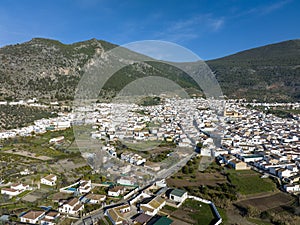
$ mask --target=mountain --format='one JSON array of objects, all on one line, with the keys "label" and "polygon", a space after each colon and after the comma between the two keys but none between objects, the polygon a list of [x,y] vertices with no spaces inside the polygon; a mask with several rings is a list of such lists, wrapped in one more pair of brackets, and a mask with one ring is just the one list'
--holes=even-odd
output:
[{"label": "mountain", "polygon": [[207,63],[214,72],[218,81],[221,86],[224,93],[228,96],[233,98],[237,97],[251,99],[258,99],[264,101],[298,101],[300,98],[300,39],[297,39],[264,46],[244,51],[218,59],[207,61]]},{"label": "mountain", "polygon": [[94,39],[69,45],[63,44],[58,41],[40,38],[35,38],[30,41],[20,44],[6,46],[0,49],[0,72],[1,86],[0,95],[6,98],[12,98],[12,99],[28,97],[68,99],[70,98],[83,72],[81,68],[92,58],[96,51],[101,52],[106,51],[116,46],[107,42]]},{"label": "mountain", "polygon": [[[0,77],[1,83],[0,98],[8,100],[13,99],[20,99],[36,97],[40,99],[53,100],[72,100],[75,89],[86,68],[93,62],[93,57],[96,53],[102,61],[106,63],[112,63],[105,58],[105,52],[117,46],[116,45],[100,40],[93,39],[68,45],[54,40],[39,38],[35,38],[30,41],[25,43],[7,46],[0,48]],[[104,90],[101,94],[106,98],[111,98],[123,87],[130,82],[142,77],[149,76],[162,76],[175,81],[184,88],[188,88],[196,89],[197,86],[193,80],[176,68],[172,68],[169,66],[160,65],[154,62],[137,62],[123,68],[115,73],[104,86]],[[126,57],[138,55],[144,59],[148,58],[124,48]]]},{"label": "mountain", "polygon": [[[115,45],[105,41],[93,39],[72,44],[64,44],[58,41],[41,38],[35,38],[30,41],[21,44],[11,45],[0,48],[0,80],[1,84],[0,99],[18,99],[36,97],[40,99],[63,100],[71,100],[74,95],[74,91],[85,70],[85,65],[89,65],[95,53],[102,56],[105,52],[115,47]],[[292,40],[248,50],[236,54],[206,62],[214,72],[224,93],[229,97],[238,98],[257,99],[267,101],[296,101],[300,99],[300,93],[299,89],[300,81],[300,40]],[[154,62],[138,62],[126,67],[118,71],[107,83],[102,94],[108,98],[114,96],[122,87],[138,78],[149,76],[162,76],[172,80],[190,92],[199,94],[196,83],[188,76],[177,68],[165,64]],[[135,54],[127,50],[126,54]],[[110,63],[106,61],[103,57],[103,62]]]}]

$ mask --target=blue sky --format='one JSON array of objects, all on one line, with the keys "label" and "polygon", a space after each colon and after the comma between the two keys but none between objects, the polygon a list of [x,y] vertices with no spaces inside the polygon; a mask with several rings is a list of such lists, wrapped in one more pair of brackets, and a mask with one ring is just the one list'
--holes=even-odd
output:
[{"label": "blue sky", "polygon": [[208,0],[127,0],[15,0],[1,0],[0,7],[0,46],[19,43],[29,40],[34,37],[44,37],[59,40],[64,43],[71,43],[94,38],[101,39],[120,45],[135,41],[146,40],[161,40],[174,42],[191,50],[204,59],[217,58],[243,50],[281,41],[300,38],[300,15],[300,0],[218,0],[214,1]]}]

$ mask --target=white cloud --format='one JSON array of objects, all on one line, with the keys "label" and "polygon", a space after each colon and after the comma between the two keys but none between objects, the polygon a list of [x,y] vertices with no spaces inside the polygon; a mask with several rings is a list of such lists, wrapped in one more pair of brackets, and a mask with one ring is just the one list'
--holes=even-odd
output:
[{"label": "white cloud", "polygon": [[291,2],[291,0],[283,0],[285,1],[280,1],[266,6],[259,9],[259,12],[262,14],[268,14],[272,12],[281,8],[287,4]]},{"label": "white cloud", "polygon": [[241,12],[234,16],[232,17],[235,18],[236,18],[253,14],[260,16],[266,15],[282,8],[289,3],[293,1],[294,0],[281,0],[283,1],[278,1],[274,3],[267,5],[261,5],[250,9],[245,11],[241,11]]},{"label": "white cloud", "polygon": [[165,28],[164,31],[159,32],[155,35],[157,38],[161,38],[170,41],[185,41],[198,38],[202,35],[207,32],[215,32],[219,30],[224,27],[225,20],[222,16],[222,18],[218,18],[214,17],[210,14],[202,14],[204,15],[199,15],[183,20],[175,21],[166,23],[163,28]]}]

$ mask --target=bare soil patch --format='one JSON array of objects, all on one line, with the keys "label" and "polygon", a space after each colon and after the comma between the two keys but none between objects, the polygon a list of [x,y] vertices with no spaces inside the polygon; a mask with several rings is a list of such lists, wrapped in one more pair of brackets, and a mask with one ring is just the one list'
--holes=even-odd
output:
[{"label": "bare soil patch", "polygon": [[37,159],[45,161],[50,160],[53,158],[46,156],[36,156],[36,154],[35,153],[27,152],[29,151],[19,150],[15,151],[11,150],[7,150],[6,153],[14,154],[17,155],[24,156],[36,159]]},{"label": "bare soil patch", "polygon": [[213,172],[215,173],[196,173],[194,180],[189,177],[182,177],[182,179],[176,178],[171,178],[167,179],[167,182],[169,186],[181,187],[190,186],[197,186],[206,185],[215,186],[219,183],[223,183],[227,182],[226,177],[222,175],[222,174],[218,172]]},{"label": "bare soil patch", "polygon": [[280,192],[273,195],[262,197],[257,197],[245,200],[238,202],[238,205],[240,205],[243,207],[252,206],[262,211],[265,211],[271,209],[276,208],[283,205],[290,205],[293,201],[294,200],[293,197],[286,193],[285,193]]}]

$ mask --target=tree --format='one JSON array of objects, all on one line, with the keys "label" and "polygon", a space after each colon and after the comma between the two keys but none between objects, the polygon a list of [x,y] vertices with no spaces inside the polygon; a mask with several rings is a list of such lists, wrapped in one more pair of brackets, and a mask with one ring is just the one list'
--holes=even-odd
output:
[{"label": "tree", "polygon": [[182,169],[182,173],[187,174],[189,173],[189,170],[187,166],[185,165]]},{"label": "tree", "polygon": [[259,217],[261,213],[260,210],[259,211],[256,207],[250,206],[249,205],[246,209],[247,216],[252,217]]},{"label": "tree", "polygon": [[194,173],[194,168],[193,167],[189,167],[188,171],[190,174]]}]

